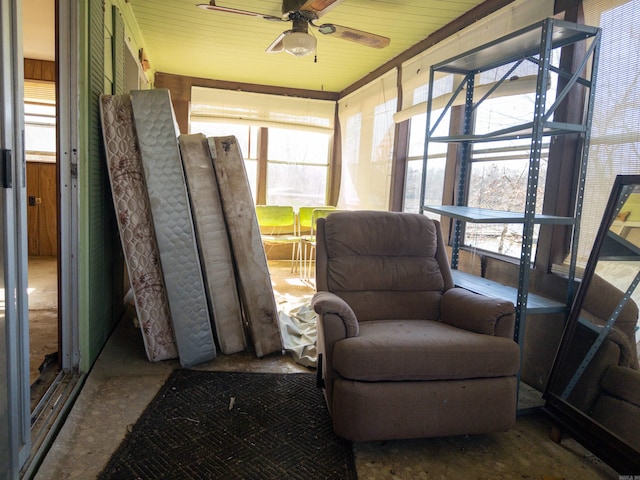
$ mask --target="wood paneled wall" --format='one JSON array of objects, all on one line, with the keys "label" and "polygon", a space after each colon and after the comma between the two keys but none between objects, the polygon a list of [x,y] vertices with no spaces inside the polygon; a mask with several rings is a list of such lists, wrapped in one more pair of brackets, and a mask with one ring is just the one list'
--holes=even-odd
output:
[{"label": "wood paneled wall", "polygon": [[56,76],[55,62],[51,61],[24,58],[24,78],[27,80],[38,80],[55,82]]},{"label": "wood paneled wall", "polygon": [[[27,190],[28,202],[27,206],[28,250],[29,256],[57,256],[57,204],[56,163],[32,162],[27,162]],[[52,61],[24,58],[24,79],[29,80],[55,82],[56,76],[56,64]]]}]

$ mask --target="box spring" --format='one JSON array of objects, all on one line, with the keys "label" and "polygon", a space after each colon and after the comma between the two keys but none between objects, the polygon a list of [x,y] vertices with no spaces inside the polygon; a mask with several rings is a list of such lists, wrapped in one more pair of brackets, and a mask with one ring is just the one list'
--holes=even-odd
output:
[{"label": "box spring", "polygon": [[231,354],[244,350],[246,345],[240,304],[237,289],[232,254],[217,183],[211,157],[206,138],[203,134],[180,135],[179,142],[181,154],[195,228],[210,309],[215,326],[215,335],[221,351],[225,354]]},{"label": "box spring", "polygon": [[282,343],[277,318],[277,309],[265,253],[255,212],[255,207],[245,169],[244,161],[235,136],[207,138],[217,178],[224,212],[236,265],[240,296],[253,346],[258,357],[282,350]]}]

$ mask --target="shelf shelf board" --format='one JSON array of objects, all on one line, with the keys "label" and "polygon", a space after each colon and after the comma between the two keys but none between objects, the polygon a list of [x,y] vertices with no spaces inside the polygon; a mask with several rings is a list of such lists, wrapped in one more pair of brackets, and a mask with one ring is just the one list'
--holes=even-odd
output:
[{"label": "shelf shelf board", "polygon": [[545,403],[545,401],[542,396],[542,392],[536,388],[527,384],[521,380],[519,382],[519,391],[517,409],[517,415],[519,416],[533,414],[537,413]]},{"label": "shelf shelf board", "polygon": [[471,50],[465,53],[435,65],[431,68],[435,71],[441,71],[462,74],[485,71],[520,59],[536,55],[540,52],[542,41],[542,31],[546,23],[552,30],[551,38],[552,48],[557,48],[574,43],[596,35],[597,28],[575,24],[555,19],[549,18],[489,43]]},{"label": "shelf shelf board", "polygon": [[[513,287],[507,286],[491,280],[458,270],[452,270],[453,282],[457,286],[481,295],[500,298],[511,301],[515,306],[517,299],[517,289]],[[526,309],[527,313],[536,314],[565,312],[567,308],[565,304],[554,300],[549,299],[529,292],[527,296],[527,304]]]},{"label": "shelf shelf board", "polygon": [[[425,205],[424,210],[471,223],[524,223],[524,213],[485,209],[481,208],[464,206],[449,206],[443,205],[439,206]],[[570,217],[563,217],[559,216],[536,214],[534,220],[534,224],[551,224],[572,225],[575,220]]]},{"label": "shelf shelf board", "polygon": [[[523,124],[496,131],[483,134],[459,135],[436,137],[430,137],[427,141],[435,143],[458,143],[462,142],[477,143],[498,141],[511,140],[529,139],[533,137],[533,122]],[[548,122],[545,126],[542,132],[543,136],[551,136],[562,135],[585,132],[586,128],[584,125],[576,124],[553,122]]]}]

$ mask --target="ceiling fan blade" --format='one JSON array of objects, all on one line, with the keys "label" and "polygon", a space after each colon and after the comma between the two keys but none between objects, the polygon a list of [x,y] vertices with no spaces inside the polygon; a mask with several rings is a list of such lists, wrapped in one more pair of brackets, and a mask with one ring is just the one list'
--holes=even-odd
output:
[{"label": "ceiling fan blade", "polygon": [[315,14],[316,18],[320,17],[325,14],[329,11],[343,2],[345,0],[308,0],[298,9],[301,11],[309,11]]},{"label": "ceiling fan blade", "polygon": [[284,47],[283,40],[285,36],[292,32],[292,30],[288,30],[281,33],[269,46],[265,51],[267,53],[278,53],[284,51]]},{"label": "ceiling fan blade", "polygon": [[314,25],[321,33],[329,35],[334,35],[340,38],[352,41],[367,46],[375,48],[384,48],[390,44],[390,39],[376,34],[334,24],[324,24],[320,25]]},{"label": "ceiling fan blade", "polygon": [[207,10],[223,12],[243,15],[262,18],[268,20],[276,20],[280,21],[283,20],[279,17],[239,9],[227,7],[217,6],[214,0],[210,0],[210,4],[197,4],[196,6],[202,9]]}]

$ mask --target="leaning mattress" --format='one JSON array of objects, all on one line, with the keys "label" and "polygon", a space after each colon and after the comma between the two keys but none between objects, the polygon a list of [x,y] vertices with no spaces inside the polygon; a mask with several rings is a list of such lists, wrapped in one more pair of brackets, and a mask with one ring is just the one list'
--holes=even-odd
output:
[{"label": "leaning mattress", "polygon": [[145,184],[142,163],[137,145],[130,95],[111,96],[103,94],[100,98],[100,108],[107,165],[113,200],[124,256],[130,280],[135,305],[147,356],[150,361],[159,361],[178,357],[171,321],[170,313],[151,216],[151,212]]},{"label": "leaning mattress", "polygon": [[258,357],[282,350],[282,343],[278,323],[277,309],[264,249],[256,216],[254,204],[241,152],[235,136],[208,138],[209,146],[220,191],[221,199],[236,265],[239,288],[245,315],[255,352]]},{"label": "leaning mattress", "polygon": [[241,308],[237,290],[233,262],[227,229],[222,209],[218,187],[206,138],[203,134],[179,135],[180,149],[195,228],[210,309],[215,326],[215,334],[221,351],[225,354],[236,353],[245,349],[245,339]]},{"label": "leaning mattress", "polygon": [[163,89],[132,91],[133,113],[159,251],[181,365],[189,367],[215,358],[216,352],[193,225],[177,139],[178,132],[168,89]]}]

